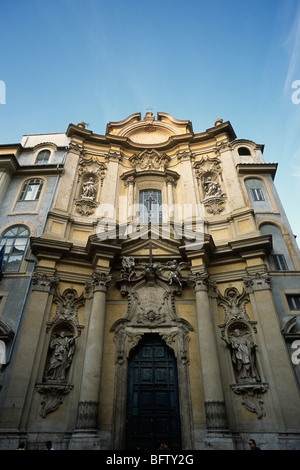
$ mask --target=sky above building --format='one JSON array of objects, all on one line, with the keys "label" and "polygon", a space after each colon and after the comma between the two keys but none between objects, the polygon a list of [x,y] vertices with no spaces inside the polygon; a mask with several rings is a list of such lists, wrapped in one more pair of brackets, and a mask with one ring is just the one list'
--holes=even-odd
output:
[{"label": "sky above building", "polygon": [[264,157],[267,163],[279,163],[275,183],[294,234],[300,239],[300,6],[299,0],[181,0],[112,0],[108,1],[98,0],[0,0],[1,11],[0,94],[0,144],[20,142],[23,135],[65,132],[69,124],[84,121],[95,134],[105,134],[107,122],[122,120],[134,113],[141,113],[142,118],[149,107],[155,115],[159,112],[167,113],[177,119],[191,120],[195,134],[213,126],[217,118],[230,121],[238,138],[248,139],[265,146]]}]

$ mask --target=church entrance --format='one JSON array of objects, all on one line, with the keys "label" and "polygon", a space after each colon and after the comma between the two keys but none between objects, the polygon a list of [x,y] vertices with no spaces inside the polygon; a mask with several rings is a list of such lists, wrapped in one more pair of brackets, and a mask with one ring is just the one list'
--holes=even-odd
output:
[{"label": "church entrance", "polygon": [[179,450],[181,446],[181,432],[178,389],[177,362],[174,353],[157,334],[144,334],[137,347],[132,350],[129,357],[126,422],[126,431],[125,436],[127,449],[135,449],[139,446],[143,450],[156,450],[160,442],[167,442],[172,450]]}]

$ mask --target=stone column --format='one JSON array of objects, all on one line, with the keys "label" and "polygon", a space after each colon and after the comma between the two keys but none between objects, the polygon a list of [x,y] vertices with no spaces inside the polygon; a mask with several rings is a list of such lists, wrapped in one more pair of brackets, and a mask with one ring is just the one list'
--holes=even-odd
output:
[{"label": "stone column", "polygon": [[127,220],[124,221],[127,222],[128,220],[132,220],[133,216],[134,198],[134,188],[135,182],[134,177],[129,177],[126,182],[127,184]]},{"label": "stone column", "polygon": [[[106,303],[106,297],[107,285],[111,278],[106,272],[97,271],[93,275],[92,280],[93,292],[93,298],[89,322],[81,386],[76,427],[75,432],[81,432],[94,434],[97,430],[98,416],[98,410],[103,353]],[[76,448],[75,442],[72,442],[70,448]],[[87,437],[87,446],[89,441]]]},{"label": "stone column", "polygon": [[[254,315],[259,333],[265,339],[260,345],[260,349],[262,354],[266,378],[269,385],[269,393],[273,394],[274,406],[273,410],[268,413],[275,420],[276,418],[278,428],[295,429],[299,425],[300,415],[300,405],[299,394],[289,355],[287,349],[280,327],[278,315],[275,306],[271,289],[271,279],[268,273],[264,269],[259,271],[255,269],[247,268],[248,275],[243,279],[248,291]],[[267,402],[267,395],[264,401]]]},{"label": "stone column", "polygon": [[203,389],[204,395],[207,430],[211,432],[216,432],[228,430],[226,411],[224,398],[219,360],[216,339],[216,332],[213,323],[208,294],[208,275],[206,271],[196,273],[191,279],[194,285],[196,300],[196,315],[201,369],[203,381]]}]

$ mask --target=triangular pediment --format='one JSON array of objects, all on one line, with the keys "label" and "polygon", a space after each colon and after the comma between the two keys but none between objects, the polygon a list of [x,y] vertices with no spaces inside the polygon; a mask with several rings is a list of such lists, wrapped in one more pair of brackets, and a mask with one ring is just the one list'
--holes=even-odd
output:
[{"label": "triangular pediment", "polygon": [[150,257],[152,251],[152,256],[153,260],[159,260],[159,258],[163,259],[176,257],[180,256],[179,248],[176,244],[168,242],[167,240],[162,240],[149,239],[145,240],[138,240],[140,241],[132,240],[128,240],[123,244],[122,251],[122,256],[132,256],[137,258],[141,258],[145,259]]}]

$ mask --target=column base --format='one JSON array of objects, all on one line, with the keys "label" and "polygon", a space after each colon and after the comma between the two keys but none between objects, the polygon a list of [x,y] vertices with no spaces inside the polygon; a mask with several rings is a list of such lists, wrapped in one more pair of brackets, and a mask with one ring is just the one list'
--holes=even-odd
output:
[{"label": "column base", "polygon": [[100,450],[100,439],[97,430],[75,430],[73,433],[71,438],[69,442],[68,450]]},{"label": "column base", "polygon": [[221,431],[207,431],[205,435],[203,441],[204,446],[205,444],[205,450],[234,450],[236,449],[233,437],[230,431],[223,431],[219,430]]}]

